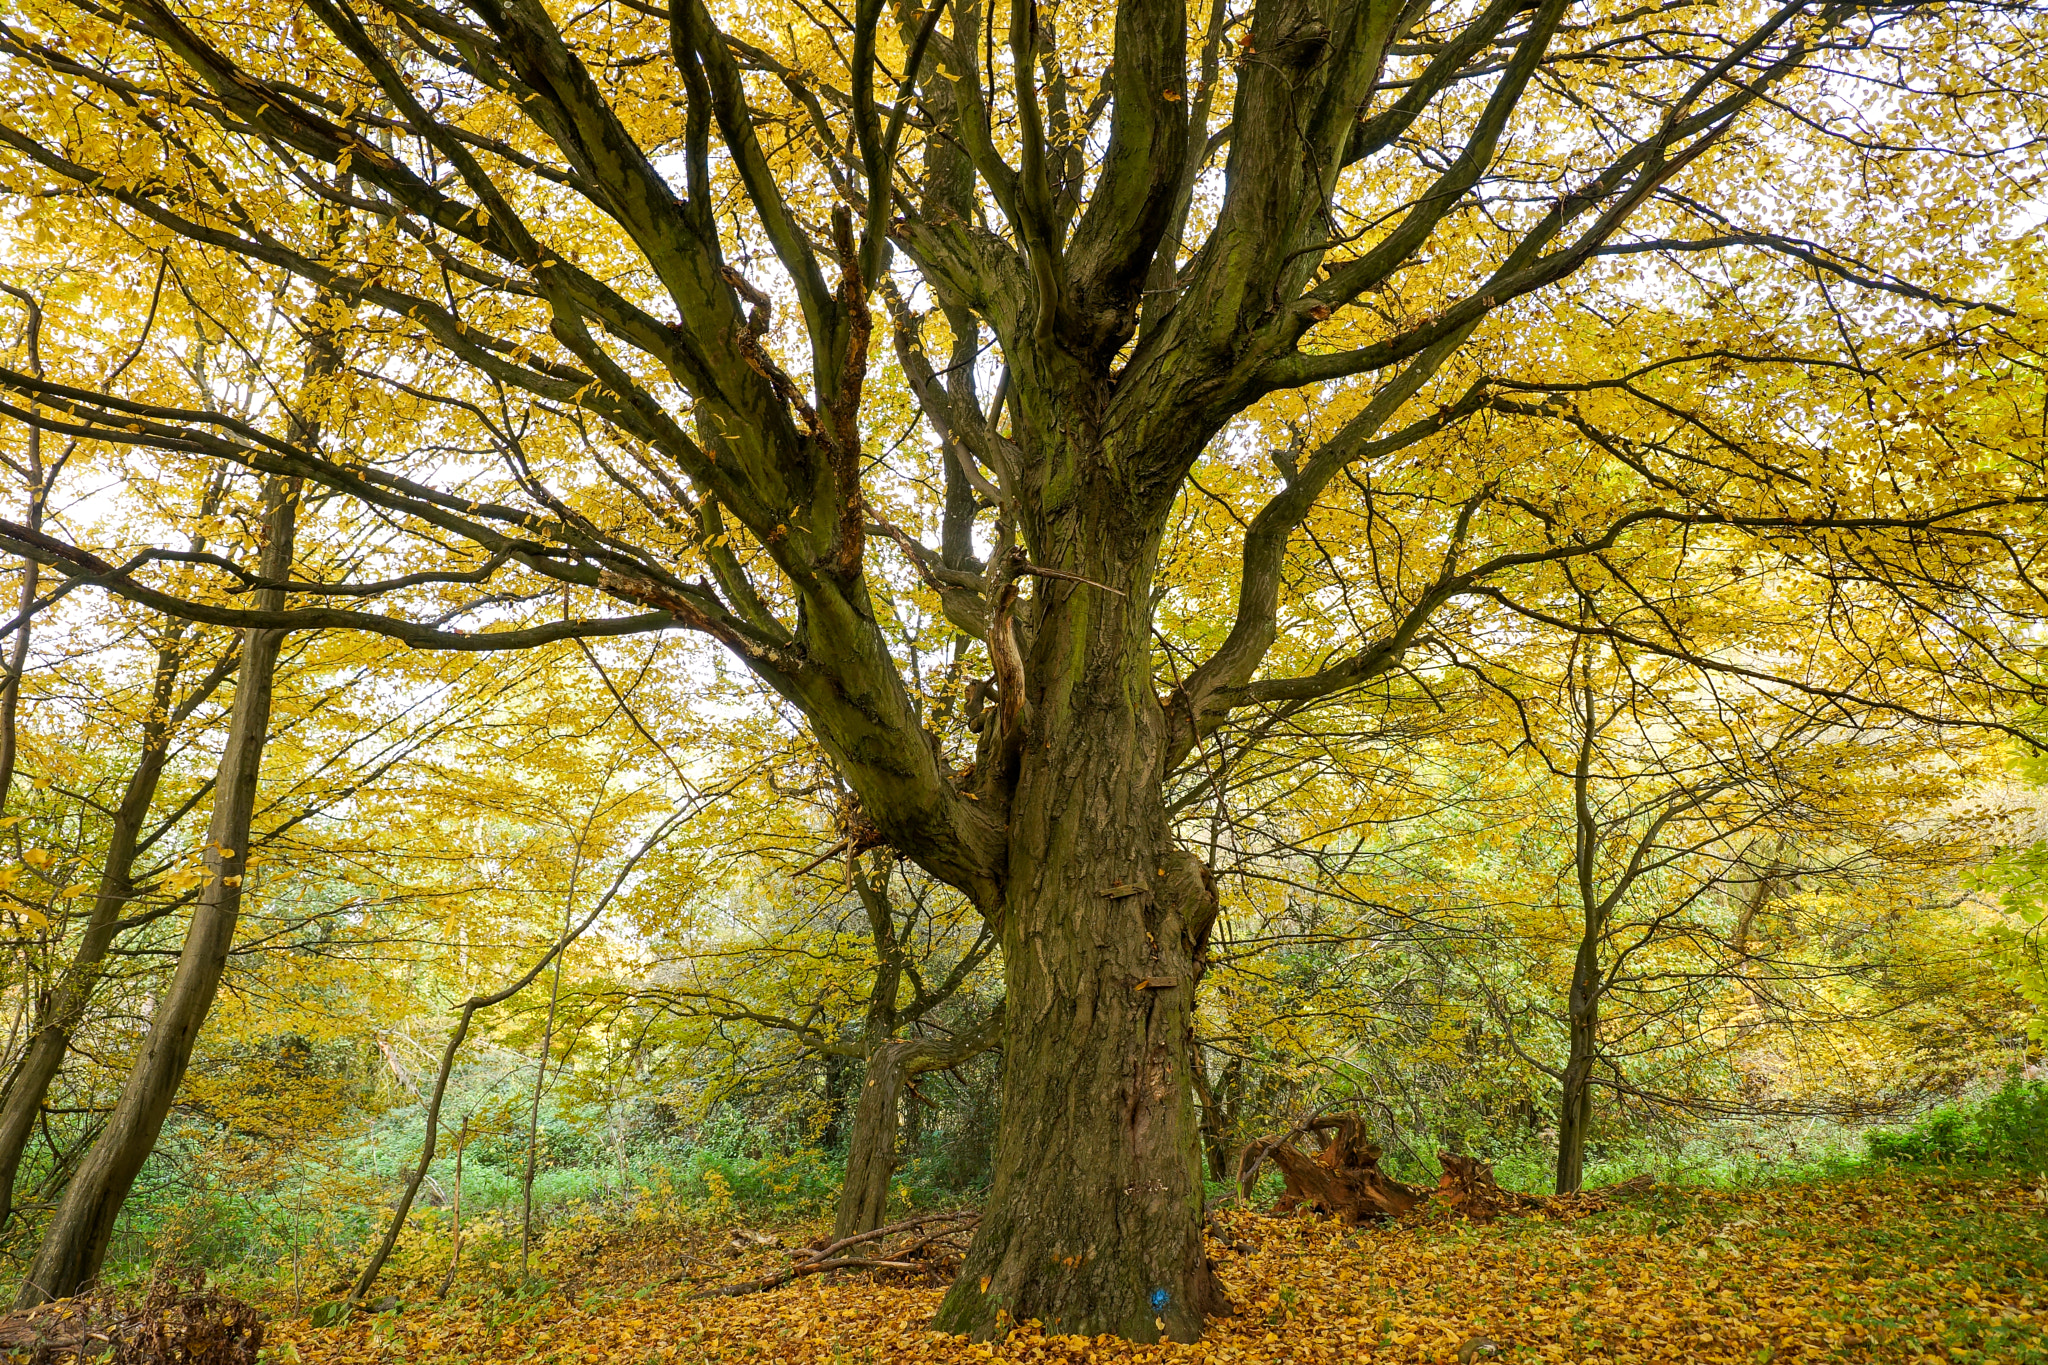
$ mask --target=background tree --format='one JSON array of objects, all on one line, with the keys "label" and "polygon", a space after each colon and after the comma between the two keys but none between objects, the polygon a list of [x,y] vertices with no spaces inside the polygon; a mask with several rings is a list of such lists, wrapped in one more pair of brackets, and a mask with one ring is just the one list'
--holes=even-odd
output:
[{"label": "background tree", "polygon": [[[653,981],[628,987],[625,997],[675,1019],[707,1027],[747,1064],[750,1085],[790,1047],[821,1064],[826,1084],[819,1127],[827,1146],[845,1145],[846,1171],[835,1217],[835,1237],[870,1230],[884,1223],[894,1175],[903,1162],[897,1135],[906,1110],[915,1124],[916,1080],[928,1072],[955,1069],[999,1043],[1001,1007],[978,998],[977,977],[993,948],[992,938],[965,907],[946,903],[952,895],[880,860],[851,854],[839,862],[844,891],[799,914],[775,911],[776,887],[757,883],[740,894],[765,902],[718,926],[707,941],[662,944]],[[695,1029],[664,1044],[681,1048],[701,1075],[703,1036]],[[754,1056],[744,1040],[756,1034],[778,1039],[766,1058]],[[737,1074],[722,1081],[726,1088],[744,1083]]]},{"label": "background tree", "polygon": [[1571,853],[1558,875],[1558,901],[1571,907],[1570,964],[1562,1005],[1548,1010],[1566,1039],[1561,1065],[1533,1062],[1559,1084],[1556,1189],[1563,1194],[1581,1189],[1596,1089],[1634,1098],[1686,1099],[1644,1075],[1662,1054],[1742,1031],[1752,1005],[1787,1016],[1814,1002],[1813,988],[1855,968],[1802,953],[1797,942],[1766,944],[1768,915],[1791,889],[1952,870],[1978,850],[1973,829],[1930,817],[1982,776],[1974,746],[1955,752],[1940,732],[1890,716],[1808,709],[1800,701],[1730,683],[1715,687],[1689,669],[1588,648],[1569,659],[1556,705],[1528,707],[1523,716],[1550,714],[1562,730],[1528,736],[1569,813]]}]

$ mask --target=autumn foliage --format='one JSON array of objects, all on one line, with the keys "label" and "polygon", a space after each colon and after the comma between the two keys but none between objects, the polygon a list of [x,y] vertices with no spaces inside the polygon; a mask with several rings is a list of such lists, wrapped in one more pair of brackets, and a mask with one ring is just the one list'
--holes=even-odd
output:
[{"label": "autumn foliage", "polygon": [[[272,1352],[425,1353],[420,1302],[475,1356],[505,1355],[537,1324],[598,1354],[866,1351],[964,1359],[963,1338],[1024,1353],[1321,1355],[1525,1349],[1543,1357],[1994,1348],[2033,1289],[1986,1285],[1940,1332],[1903,1269],[1885,1317],[1848,1313],[1843,1246],[1800,1190],[1751,1187],[1764,1154],[2037,1164],[2037,1146],[1978,1140],[2033,1104],[2048,991],[2048,423],[2048,25],[2034,0],[757,0],[0,0],[0,1265],[23,1313],[197,1260],[295,1319]],[[633,1301],[586,1312],[560,1244],[585,1230],[716,1244],[721,1265],[652,1264]],[[1702,1267],[1783,1217],[1797,1254],[1717,1280]],[[1850,1227],[1933,1226],[1906,1198],[1835,1186]],[[2022,1197],[1990,1176],[1964,1202],[2019,1247]]]}]

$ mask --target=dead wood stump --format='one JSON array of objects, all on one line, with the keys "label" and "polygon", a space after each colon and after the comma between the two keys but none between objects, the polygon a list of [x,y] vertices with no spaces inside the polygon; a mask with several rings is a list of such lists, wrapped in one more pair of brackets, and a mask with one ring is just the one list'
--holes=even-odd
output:
[{"label": "dead wood stump", "polygon": [[1542,1208],[1546,1202],[1541,1198],[1499,1188],[1489,1164],[1479,1159],[1440,1151],[1436,1154],[1443,1169],[1436,1194],[1441,1204],[1475,1221],[1487,1222],[1507,1211]]},{"label": "dead wood stump", "polygon": [[106,1292],[92,1293],[0,1316],[0,1356],[29,1365],[67,1365],[95,1359],[102,1365],[256,1365],[264,1341],[264,1322],[253,1306],[207,1287],[202,1272],[160,1267],[139,1304]]},{"label": "dead wood stump", "polygon": [[[1286,1187],[1273,1212],[1284,1213],[1306,1208],[1353,1224],[1402,1217],[1428,1198],[1428,1192],[1405,1185],[1378,1169],[1382,1149],[1367,1138],[1364,1120],[1355,1114],[1318,1119],[1283,1137],[1264,1139],[1248,1145],[1240,1159],[1240,1188],[1248,1195],[1260,1161],[1270,1158],[1280,1170]],[[1293,1140],[1304,1133],[1316,1133],[1324,1144],[1314,1155],[1301,1152]]]},{"label": "dead wood stump", "polygon": [[[1334,1115],[1307,1122],[1288,1134],[1256,1140],[1243,1148],[1238,1165],[1240,1194],[1249,1199],[1260,1164],[1270,1159],[1281,1171],[1286,1188],[1272,1210],[1278,1215],[1306,1208],[1353,1224],[1404,1217],[1434,1196],[1435,1206],[1484,1223],[1505,1213],[1542,1210],[1554,1201],[1500,1188],[1488,1163],[1476,1158],[1438,1151],[1442,1174],[1435,1190],[1419,1189],[1395,1180],[1378,1168],[1383,1149],[1369,1140],[1364,1120],[1356,1115]],[[1296,1140],[1310,1134],[1317,1135],[1323,1145],[1313,1153],[1303,1152]]]}]

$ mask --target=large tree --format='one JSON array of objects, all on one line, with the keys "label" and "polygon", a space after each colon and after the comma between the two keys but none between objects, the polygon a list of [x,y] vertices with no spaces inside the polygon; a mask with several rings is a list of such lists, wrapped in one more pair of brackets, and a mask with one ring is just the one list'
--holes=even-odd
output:
[{"label": "large tree", "polygon": [[[2041,452],[2010,375],[2029,352],[2034,269],[2017,235],[2043,116],[2039,17],[2028,4],[1238,0],[901,7],[499,0],[10,0],[1,34],[0,180],[26,220],[83,204],[148,248],[296,281],[280,298],[348,309],[349,355],[311,441],[176,400],[7,369],[5,415],[34,429],[226,461],[308,486],[301,541],[379,519],[413,536],[373,581],[257,583],[225,562],[213,589],[177,588],[146,549],[119,564],[27,525],[0,524],[0,548],[159,609],[230,627],[371,630],[426,648],[508,649],[564,637],[682,628],[712,637],[800,715],[860,799],[844,820],[851,848],[885,843],[970,897],[1001,936],[1008,1002],[1002,1123],[989,1208],[939,1325],[984,1334],[1029,1317],[1054,1331],[1191,1339],[1223,1302],[1204,1254],[1188,1038],[1216,897],[1204,864],[1181,847],[1167,791],[1234,725],[1272,725],[1328,699],[1546,636],[1595,635],[1713,669],[1774,676],[1810,697],[1981,724],[2030,687],[2010,634],[2035,616]],[[365,462],[346,433],[399,394],[440,431],[404,460]],[[1812,683],[1782,644],[1796,624],[1871,663]],[[930,609],[970,642],[934,671],[904,641]],[[1200,499],[1229,511],[1192,542],[1179,511]],[[894,369],[875,365],[877,312],[893,335]],[[991,678],[958,694],[981,649]]]}]

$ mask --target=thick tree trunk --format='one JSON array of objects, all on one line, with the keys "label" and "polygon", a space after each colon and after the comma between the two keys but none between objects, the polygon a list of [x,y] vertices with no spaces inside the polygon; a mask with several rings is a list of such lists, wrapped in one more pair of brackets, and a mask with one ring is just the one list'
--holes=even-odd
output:
[{"label": "thick tree trunk", "polygon": [[[1153,543],[1118,546],[1113,528],[1085,527],[1080,536],[1100,535],[1110,550],[1080,558],[1073,571],[1120,590],[1042,579],[1024,681],[1028,707],[1003,696],[990,763],[1018,765],[1010,803],[1010,846],[1000,913],[1009,1037],[991,1198],[962,1271],[938,1312],[937,1327],[989,1338],[1013,1322],[1037,1318],[1048,1332],[1194,1341],[1208,1313],[1228,1311],[1204,1253],[1199,1131],[1192,1101],[1192,1016],[1195,982],[1216,903],[1201,863],[1173,845],[1161,793],[1165,714],[1151,689],[1146,597]],[[1092,516],[1117,502],[1076,495]]]},{"label": "thick tree trunk", "polygon": [[[1188,1072],[1194,965],[1171,905],[1193,876],[1156,845],[1149,859],[1112,840],[1098,856],[1076,856],[1044,867],[1045,890],[1014,908],[1004,939],[1013,1045],[1005,1059],[1003,1111],[990,1204],[967,1261],[937,1316],[940,1328],[991,1336],[1007,1322],[1038,1319],[1048,1332],[1191,1341],[1199,1336],[1205,1316],[1223,1307],[1203,1249],[1199,1138]],[[1105,889],[1136,883],[1136,895],[1107,897]],[[1075,843],[1094,842],[1078,830]]]},{"label": "thick tree trunk", "polygon": [[1592,1115],[1591,1075],[1597,1052],[1597,1014],[1598,964],[1590,941],[1580,951],[1568,1004],[1569,1044],[1561,1086],[1555,1192],[1563,1195],[1579,1191],[1583,1183],[1585,1149]]},{"label": "thick tree trunk", "polygon": [[[246,633],[227,738],[219,765],[205,855],[207,883],[197,900],[177,967],[107,1124],[66,1188],[16,1298],[17,1309],[75,1294],[97,1274],[121,1206],[158,1137],[218,989],[237,923],[258,779],[268,729],[275,664],[285,634],[281,630],[253,630]],[[289,571],[297,483],[273,478],[266,486],[266,537],[260,570],[265,578],[282,579]],[[265,588],[257,593],[260,606],[273,610],[282,605],[282,592]]]}]

